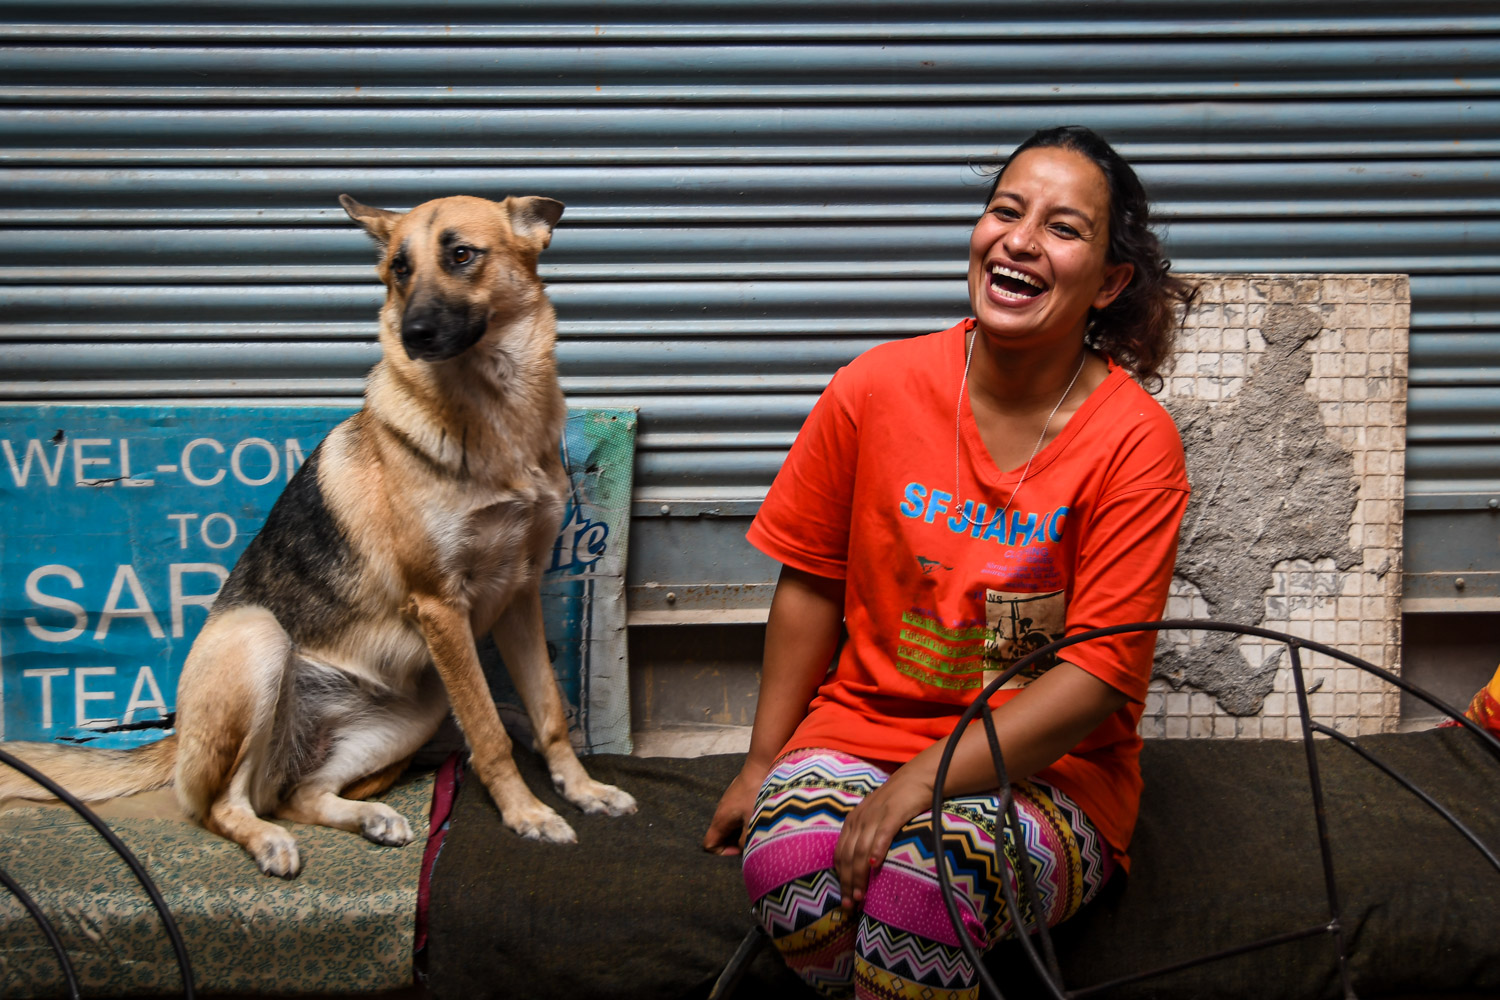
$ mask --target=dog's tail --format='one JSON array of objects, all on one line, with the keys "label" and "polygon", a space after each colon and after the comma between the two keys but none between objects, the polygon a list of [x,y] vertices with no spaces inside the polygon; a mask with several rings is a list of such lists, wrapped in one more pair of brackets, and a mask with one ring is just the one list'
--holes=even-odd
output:
[{"label": "dog's tail", "polygon": [[[177,735],[171,734],[160,740],[130,750],[104,749],[53,743],[4,743],[0,748],[33,767],[81,800],[94,801],[160,788],[172,783],[177,751]],[[36,801],[53,800],[55,795],[11,767],[0,765],[0,798],[16,798]]]}]

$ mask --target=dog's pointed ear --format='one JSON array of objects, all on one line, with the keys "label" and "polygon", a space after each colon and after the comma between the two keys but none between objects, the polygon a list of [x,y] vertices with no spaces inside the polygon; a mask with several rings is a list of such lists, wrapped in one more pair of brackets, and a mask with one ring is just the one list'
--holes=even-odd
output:
[{"label": "dog's pointed ear", "polygon": [[394,212],[365,205],[346,194],[340,194],[339,201],[346,213],[375,239],[383,245],[387,242],[391,231],[399,220],[403,217],[403,213]]},{"label": "dog's pointed ear", "polygon": [[520,238],[530,240],[538,253],[549,245],[554,227],[564,212],[565,205],[557,200],[541,196],[515,197],[507,199],[509,207],[512,230]]}]

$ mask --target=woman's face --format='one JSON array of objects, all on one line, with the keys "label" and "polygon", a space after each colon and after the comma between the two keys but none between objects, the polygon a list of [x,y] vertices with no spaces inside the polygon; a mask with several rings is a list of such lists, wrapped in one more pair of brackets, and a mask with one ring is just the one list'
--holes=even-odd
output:
[{"label": "woman's face", "polygon": [[971,303],[980,331],[1001,344],[1018,348],[1048,343],[1065,344],[1082,337],[1089,309],[1106,307],[1131,280],[1133,266],[1108,263],[1109,190],[1103,174],[1091,160],[1068,148],[1032,148],[1011,159],[984,214],[971,234],[968,280]]}]

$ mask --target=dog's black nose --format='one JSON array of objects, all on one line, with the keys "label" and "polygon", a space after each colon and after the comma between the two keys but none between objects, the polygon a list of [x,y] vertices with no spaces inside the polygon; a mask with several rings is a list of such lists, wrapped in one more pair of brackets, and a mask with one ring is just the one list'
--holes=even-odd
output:
[{"label": "dog's black nose", "polygon": [[431,355],[439,335],[439,325],[430,313],[414,317],[407,317],[402,324],[402,343],[408,357],[414,360],[432,360]]},{"label": "dog's black nose", "polygon": [[482,310],[470,310],[465,303],[454,304],[430,299],[424,302],[410,304],[404,314],[401,327],[402,342],[407,356],[413,360],[432,362],[446,360],[461,354],[479,340],[486,328],[485,315]]}]

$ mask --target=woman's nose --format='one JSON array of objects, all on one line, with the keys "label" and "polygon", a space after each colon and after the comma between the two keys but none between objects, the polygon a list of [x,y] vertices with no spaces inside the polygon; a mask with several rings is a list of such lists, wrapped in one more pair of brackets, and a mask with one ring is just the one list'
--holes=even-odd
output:
[{"label": "woman's nose", "polygon": [[1016,256],[1027,256],[1037,253],[1036,240],[1036,228],[1030,219],[1021,219],[1016,222],[1004,236],[1003,243],[1009,253]]}]

